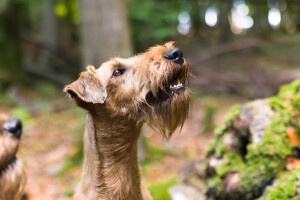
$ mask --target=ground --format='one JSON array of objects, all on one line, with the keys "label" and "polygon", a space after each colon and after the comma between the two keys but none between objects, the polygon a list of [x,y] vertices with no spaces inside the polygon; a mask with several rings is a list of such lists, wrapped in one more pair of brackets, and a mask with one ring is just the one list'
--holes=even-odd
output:
[{"label": "ground", "polygon": [[[74,105],[66,98],[63,95],[58,101],[69,106],[58,112],[47,110],[32,116],[23,108],[17,107],[10,103],[1,103],[0,110],[21,118],[24,123],[24,130],[19,155],[24,161],[27,169],[28,181],[26,189],[31,199],[48,200],[54,199],[58,200],[69,199],[80,178],[81,171],[80,160],[78,165],[76,165],[76,152],[81,148],[84,124],[85,120],[85,112]],[[157,134],[153,130],[146,126],[143,129],[143,134],[154,153],[157,153],[157,160],[153,159],[147,160],[142,165],[144,180],[148,187],[156,183],[167,181],[177,176],[178,171],[182,164],[190,159],[196,159],[203,158],[205,150],[209,142],[212,138],[211,129],[205,134],[201,134],[204,128],[203,123],[206,119],[205,114],[208,106],[218,108],[215,115],[213,115],[213,121],[221,123],[222,117],[233,103],[243,101],[239,98],[235,98],[228,96],[220,96],[220,98],[216,98],[209,96],[203,96],[199,97],[195,97],[190,114],[186,122],[181,131],[176,131],[170,141],[163,140],[161,135]]]}]

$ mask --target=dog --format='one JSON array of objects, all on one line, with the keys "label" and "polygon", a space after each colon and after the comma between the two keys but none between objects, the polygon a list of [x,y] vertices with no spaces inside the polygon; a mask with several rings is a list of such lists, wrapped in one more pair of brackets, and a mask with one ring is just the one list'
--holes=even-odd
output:
[{"label": "dog", "polygon": [[24,169],[23,163],[21,159],[16,157],[16,154],[18,150],[20,139],[22,132],[22,124],[20,120],[12,118],[11,119],[6,115],[0,113],[0,200],[19,200],[24,198],[23,193],[26,182],[26,175]]},{"label": "dog", "polygon": [[66,86],[64,90],[76,103],[80,107],[87,111],[86,126],[84,136],[84,153],[85,157],[81,181],[75,193],[75,199],[96,200],[149,200],[153,198],[141,184],[137,153],[137,143],[143,123],[146,123],[166,138],[169,139],[177,127],[182,127],[188,113],[190,102],[190,98],[188,86],[189,66],[180,49],[174,47],[173,42],[153,47],[145,52],[127,59],[119,58],[114,58],[104,63],[97,69],[89,65],[86,72],[82,72],[78,80]]}]

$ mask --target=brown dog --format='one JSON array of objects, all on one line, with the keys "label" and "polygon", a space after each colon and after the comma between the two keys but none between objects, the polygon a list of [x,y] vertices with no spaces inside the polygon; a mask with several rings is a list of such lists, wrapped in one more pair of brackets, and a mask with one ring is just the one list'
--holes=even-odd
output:
[{"label": "brown dog", "polygon": [[190,101],[188,89],[184,86],[188,84],[189,67],[180,50],[174,47],[171,42],[164,45],[152,47],[146,52],[127,59],[115,58],[103,64],[96,70],[91,66],[87,67],[87,71],[82,73],[79,79],[66,87],[64,91],[72,97],[78,105],[88,111],[84,139],[84,152],[85,158],[81,182],[75,195],[76,199],[93,200],[145,200],[152,199],[147,190],[141,188],[137,154],[137,143],[142,125],[146,122],[168,139],[178,126],[182,126],[187,115]]},{"label": "brown dog", "polygon": [[21,138],[22,126],[20,120],[16,119],[9,119],[5,114],[0,114],[0,200],[17,200],[21,199],[26,181],[26,175],[24,169],[22,160],[16,157],[16,154],[18,150],[19,142],[20,136]]}]

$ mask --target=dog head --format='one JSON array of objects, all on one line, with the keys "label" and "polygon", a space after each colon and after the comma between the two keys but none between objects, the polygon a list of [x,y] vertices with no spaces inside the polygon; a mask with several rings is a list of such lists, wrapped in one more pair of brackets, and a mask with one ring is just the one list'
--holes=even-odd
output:
[{"label": "dog head", "polygon": [[15,154],[17,153],[19,144],[19,140],[21,136],[22,130],[22,124],[20,120],[12,118],[12,119],[8,118],[5,114],[0,114],[0,170],[3,170],[13,163],[16,158]]},{"label": "dog head", "polygon": [[114,58],[109,61],[104,63],[96,70],[91,66],[87,67],[87,71],[82,73],[79,79],[66,87],[65,90],[76,102],[80,106],[92,112],[98,109],[95,107],[101,107],[102,110],[109,110],[111,115],[122,116],[140,121],[145,122],[168,138],[178,126],[182,126],[187,115],[190,102],[188,85],[189,67],[187,62],[183,57],[182,51],[174,47],[173,43],[169,42],[164,45],[152,47],[144,53],[126,59],[120,58]]},{"label": "dog head", "polygon": [[0,113],[0,199],[20,199],[26,182],[26,177],[21,159],[17,158],[16,155],[19,146],[19,142],[22,132],[22,124],[20,120],[14,118],[10,118],[6,115]]}]

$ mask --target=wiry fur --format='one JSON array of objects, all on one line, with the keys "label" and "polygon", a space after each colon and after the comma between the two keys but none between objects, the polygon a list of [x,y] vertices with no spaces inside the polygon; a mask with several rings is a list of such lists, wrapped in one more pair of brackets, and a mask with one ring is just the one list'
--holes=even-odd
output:
[{"label": "wiry fur", "polygon": [[3,130],[3,123],[10,118],[5,115],[0,113],[0,200],[17,200],[21,199],[25,185],[26,181],[26,175],[24,169],[22,160],[16,157],[15,157],[18,150],[19,143],[19,139],[15,138],[11,134],[7,133]]},{"label": "wiry fur", "polygon": [[[168,51],[174,48],[173,43],[168,43],[164,45],[153,47],[146,52],[127,59],[118,58],[114,58],[107,62],[102,64],[97,70],[91,66],[87,67],[87,71],[82,73],[79,79],[70,85],[66,86],[65,90],[75,101],[80,106],[88,111],[84,139],[84,154],[85,158],[81,182],[74,197],[78,199],[93,200],[97,199],[106,200],[148,200],[152,199],[148,191],[141,187],[137,153],[137,142],[142,126],[145,122],[168,138],[169,138],[176,128],[182,126],[187,115],[190,101],[188,89],[172,94],[166,91],[172,79],[176,76],[185,86],[188,82],[189,67],[186,61],[181,65],[175,63],[164,58],[164,54]],[[123,75],[116,77],[112,76],[114,70],[119,68],[125,70]]]}]

